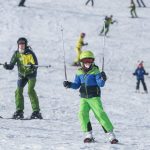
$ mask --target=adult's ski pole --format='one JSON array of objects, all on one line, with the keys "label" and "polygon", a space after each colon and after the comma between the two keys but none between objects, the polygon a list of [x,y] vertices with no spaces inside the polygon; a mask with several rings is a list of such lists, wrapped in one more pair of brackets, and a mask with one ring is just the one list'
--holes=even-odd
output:
[{"label": "adult's ski pole", "polygon": [[[28,67],[34,66],[35,67],[50,68],[52,66],[50,65],[39,65],[30,64],[26,65],[22,65]],[[1,66],[2,64],[2,66],[6,64],[2,63],[0,63]],[[17,66],[16,64],[15,66]]]}]

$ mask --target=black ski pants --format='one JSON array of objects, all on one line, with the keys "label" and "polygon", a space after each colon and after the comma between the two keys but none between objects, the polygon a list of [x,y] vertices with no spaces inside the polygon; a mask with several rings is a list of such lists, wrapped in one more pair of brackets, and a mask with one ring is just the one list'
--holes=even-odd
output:
[{"label": "black ski pants", "polygon": [[140,1],[142,3],[143,7],[147,7],[146,6],[143,1],[144,0],[137,0],[138,6],[141,7]]},{"label": "black ski pants", "polygon": [[147,91],[147,87],[145,82],[144,79],[138,79],[137,82],[136,89],[139,90],[140,84],[141,81],[143,86],[144,91],[148,92]]},{"label": "black ski pants", "polygon": [[19,4],[19,6],[24,6],[24,4],[26,0],[21,0]]},{"label": "black ski pants", "polygon": [[94,0],[89,0],[84,4],[86,5],[91,1],[93,7],[94,5]]}]

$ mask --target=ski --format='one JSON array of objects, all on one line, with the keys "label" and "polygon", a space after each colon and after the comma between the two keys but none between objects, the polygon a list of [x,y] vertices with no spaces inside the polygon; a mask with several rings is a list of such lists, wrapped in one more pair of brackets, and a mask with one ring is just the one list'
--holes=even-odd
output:
[{"label": "ski", "polygon": [[27,118],[29,117],[17,119],[11,117],[9,118],[4,118],[0,116],[0,119],[13,120],[49,120],[47,119],[39,119],[37,118],[38,119]]}]

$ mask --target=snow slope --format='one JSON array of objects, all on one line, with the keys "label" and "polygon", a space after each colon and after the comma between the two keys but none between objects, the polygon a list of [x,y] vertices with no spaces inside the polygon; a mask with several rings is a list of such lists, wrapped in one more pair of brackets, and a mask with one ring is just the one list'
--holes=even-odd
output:
[{"label": "snow slope", "polygon": [[[1,119],[0,128],[0,150],[78,150],[150,150],[150,145],[149,141],[150,137],[150,111],[149,94],[139,94],[135,93],[135,89],[136,79],[132,75],[138,60],[144,60],[146,71],[150,73],[150,63],[149,54],[150,46],[149,42],[150,36],[149,32],[150,24],[150,11],[149,7],[145,8],[137,8],[137,13],[140,18],[131,20],[128,6],[131,2],[122,0],[101,0],[95,1],[94,8],[84,5],[85,1],[77,0],[31,0],[26,2],[27,8],[17,8],[18,0],[0,0],[0,63],[9,62],[14,51],[17,47],[16,42],[18,38],[23,36],[27,37],[31,46],[34,50],[38,58],[40,64],[50,64],[53,66],[49,69],[39,68],[38,73],[36,89],[39,97],[42,115],[46,120],[19,121]],[[63,25],[64,45],[66,54],[67,70],[68,80],[73,81],[76,70],[76,68],[70,66],[75,56],[74,46],[81,31],[87,34],[85,39],[89,44],[85,49],[93,51],[96,57],[96,64],[101,67],[103,48],[103,37],[99,37],[98,34],[102,26],[104,17],[112,14],[118,20],[118,24],[114,24],[110,28],[109,36],[106,40],[105,51],[105,70],[108,76],[108,80],[105,87],[102,90],[102,99],[104,108],[115,126],[115,132],[121,144],[117,145],[112,145],[108,143],[103,131],[91,112],[91,119],[93,126],[93,132],[97,142],[93,144],[83,144],[84,134],[81,132],[78,118],[79,100],[79,95],[78,91],[66,89],[61,85],[65,79],[63,65],[63,47],[61,27]],[[15,106],[14,93],[16,88],[17,72],[16,68],[12,71],[4,70],[2,66],[0,68],[0,114],[4,117],[10,117],[15,110]],[[30,102],[27,93],[27,86],[24,91],[25,99],[25,116],[29,116],[32,112]],[[150,77],[145,78],[148,88],[150,88]],[[145,0],[147,6],[149,1]]]}]

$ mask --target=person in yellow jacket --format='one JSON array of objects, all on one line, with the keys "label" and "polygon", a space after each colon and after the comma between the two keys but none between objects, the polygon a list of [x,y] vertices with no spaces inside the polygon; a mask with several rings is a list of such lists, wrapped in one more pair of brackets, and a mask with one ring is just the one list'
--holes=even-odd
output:
[{"label": "person in yellow jacket", "polygon": [[76,44],[76,46],[75,50],[77,54],[76,58],[73,64],[73,66],[80,66],[80,55],[82,51],[82,46],[84,46],[88,45],[88,43],[84,43],[84,39],[86,35],[85,33],[81,33],[79,38]]}]

